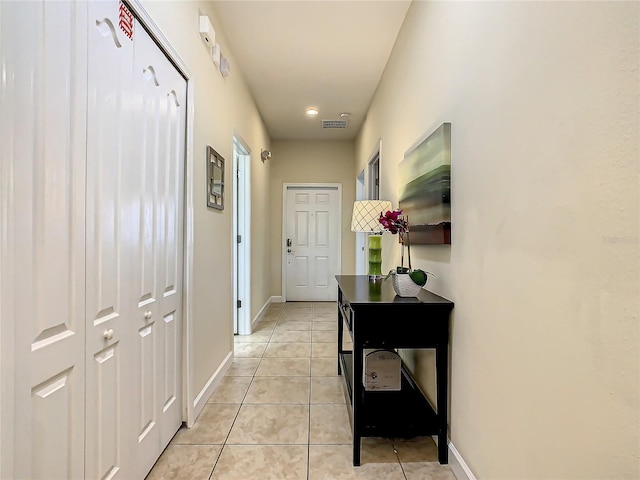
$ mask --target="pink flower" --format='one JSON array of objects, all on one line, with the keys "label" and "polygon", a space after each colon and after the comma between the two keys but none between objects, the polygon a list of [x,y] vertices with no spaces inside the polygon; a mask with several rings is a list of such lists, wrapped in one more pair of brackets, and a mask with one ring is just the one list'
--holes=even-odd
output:
[{"label": "pink flower", "polygon": [[380,214],[379,221],[384,229],[388,231],[393,234],[398,234],[403,235],[409,231],[408,221],[403,218],[402,214],[402,210],[398,209],[393,211],[387,211],[384,215]]},{"label": "pink flower", "polygon": [[393,234],[399,234],[402,246],[401,255],[401,265],[398,269],[398,273],[406,273],[404,267],[404,246],[407,245],[409,271],[411,271],[410,242],[409,239],[409,223],[407,218],[403,215],[401,208],[393,211],[387,211],[384,215],[380,214],[379,221],[383,228]]}]

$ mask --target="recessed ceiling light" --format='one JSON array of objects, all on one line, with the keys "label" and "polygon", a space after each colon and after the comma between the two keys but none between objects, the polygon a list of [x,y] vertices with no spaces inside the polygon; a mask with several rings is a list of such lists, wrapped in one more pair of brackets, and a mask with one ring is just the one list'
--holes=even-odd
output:
[{"label": "recessed ceiling light", "polygon": [[318,115],[319,112],[318,109],[311,107],[306,109],[306,113],[307,115],[312,116]]},{"label": "recessed ceiling light", "polygon": [[345,112],[343,113],[341,113],[340,116],[342,118],[349,118],[351,115],[351,113]]}]

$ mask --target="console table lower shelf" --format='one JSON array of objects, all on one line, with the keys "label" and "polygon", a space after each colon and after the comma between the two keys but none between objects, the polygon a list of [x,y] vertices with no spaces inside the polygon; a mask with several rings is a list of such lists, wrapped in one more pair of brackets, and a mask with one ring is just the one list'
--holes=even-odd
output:
[{"label": "console table lower shelf", "polygon": [[408,370],[402,365],[401,391],[367,391],[362,388],[362,398],[356,399],[358,420],[354,423],[353,412],[354,408],[353,389],[352,382],[362,379],[354,379],[353,372],[352,352],[342,352],[339,357],[344,381],[345,396],[351,408],[348,409],[354,437],[354,448],[357,441],[358,452],[361,437],[409,438],[417,436],[428,436],[440,434],[440,428],[436,412],[418,386]]}]

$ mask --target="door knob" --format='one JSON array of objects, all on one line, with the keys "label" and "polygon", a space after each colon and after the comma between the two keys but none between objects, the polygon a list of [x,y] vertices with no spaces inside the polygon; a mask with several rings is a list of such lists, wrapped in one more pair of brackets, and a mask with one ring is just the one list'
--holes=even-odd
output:
[{"label": "door knob", "polygon": [[293,251],[289,248],[288,250],[287,248],[287,252],[290,253]]},{"label": "door knob", "polygon": [[151,319],[152,317],[152,312],[150,311],[146,311],[144,314],[144,318],[147,320]]},{"label": "door knob", "polygon": [[103,336],[106,340],[110,340],[112,339],[114,334],[114,330],[112,329],[108,329],[104,331]]}]

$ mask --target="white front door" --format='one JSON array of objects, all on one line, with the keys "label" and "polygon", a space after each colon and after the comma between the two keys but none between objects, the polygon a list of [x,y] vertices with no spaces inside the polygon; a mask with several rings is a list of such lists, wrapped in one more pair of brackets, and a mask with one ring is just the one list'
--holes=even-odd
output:
[{"label": "white front door", "polygon": [[340,236],[341,214],[341,192],[338,186],[297,186],[285,185],[284,246],[285,267],[283,271],[285,278],[285,295],[287,301],[330,301],[337,299],[337,287],[334,275],[340,274]]}]

